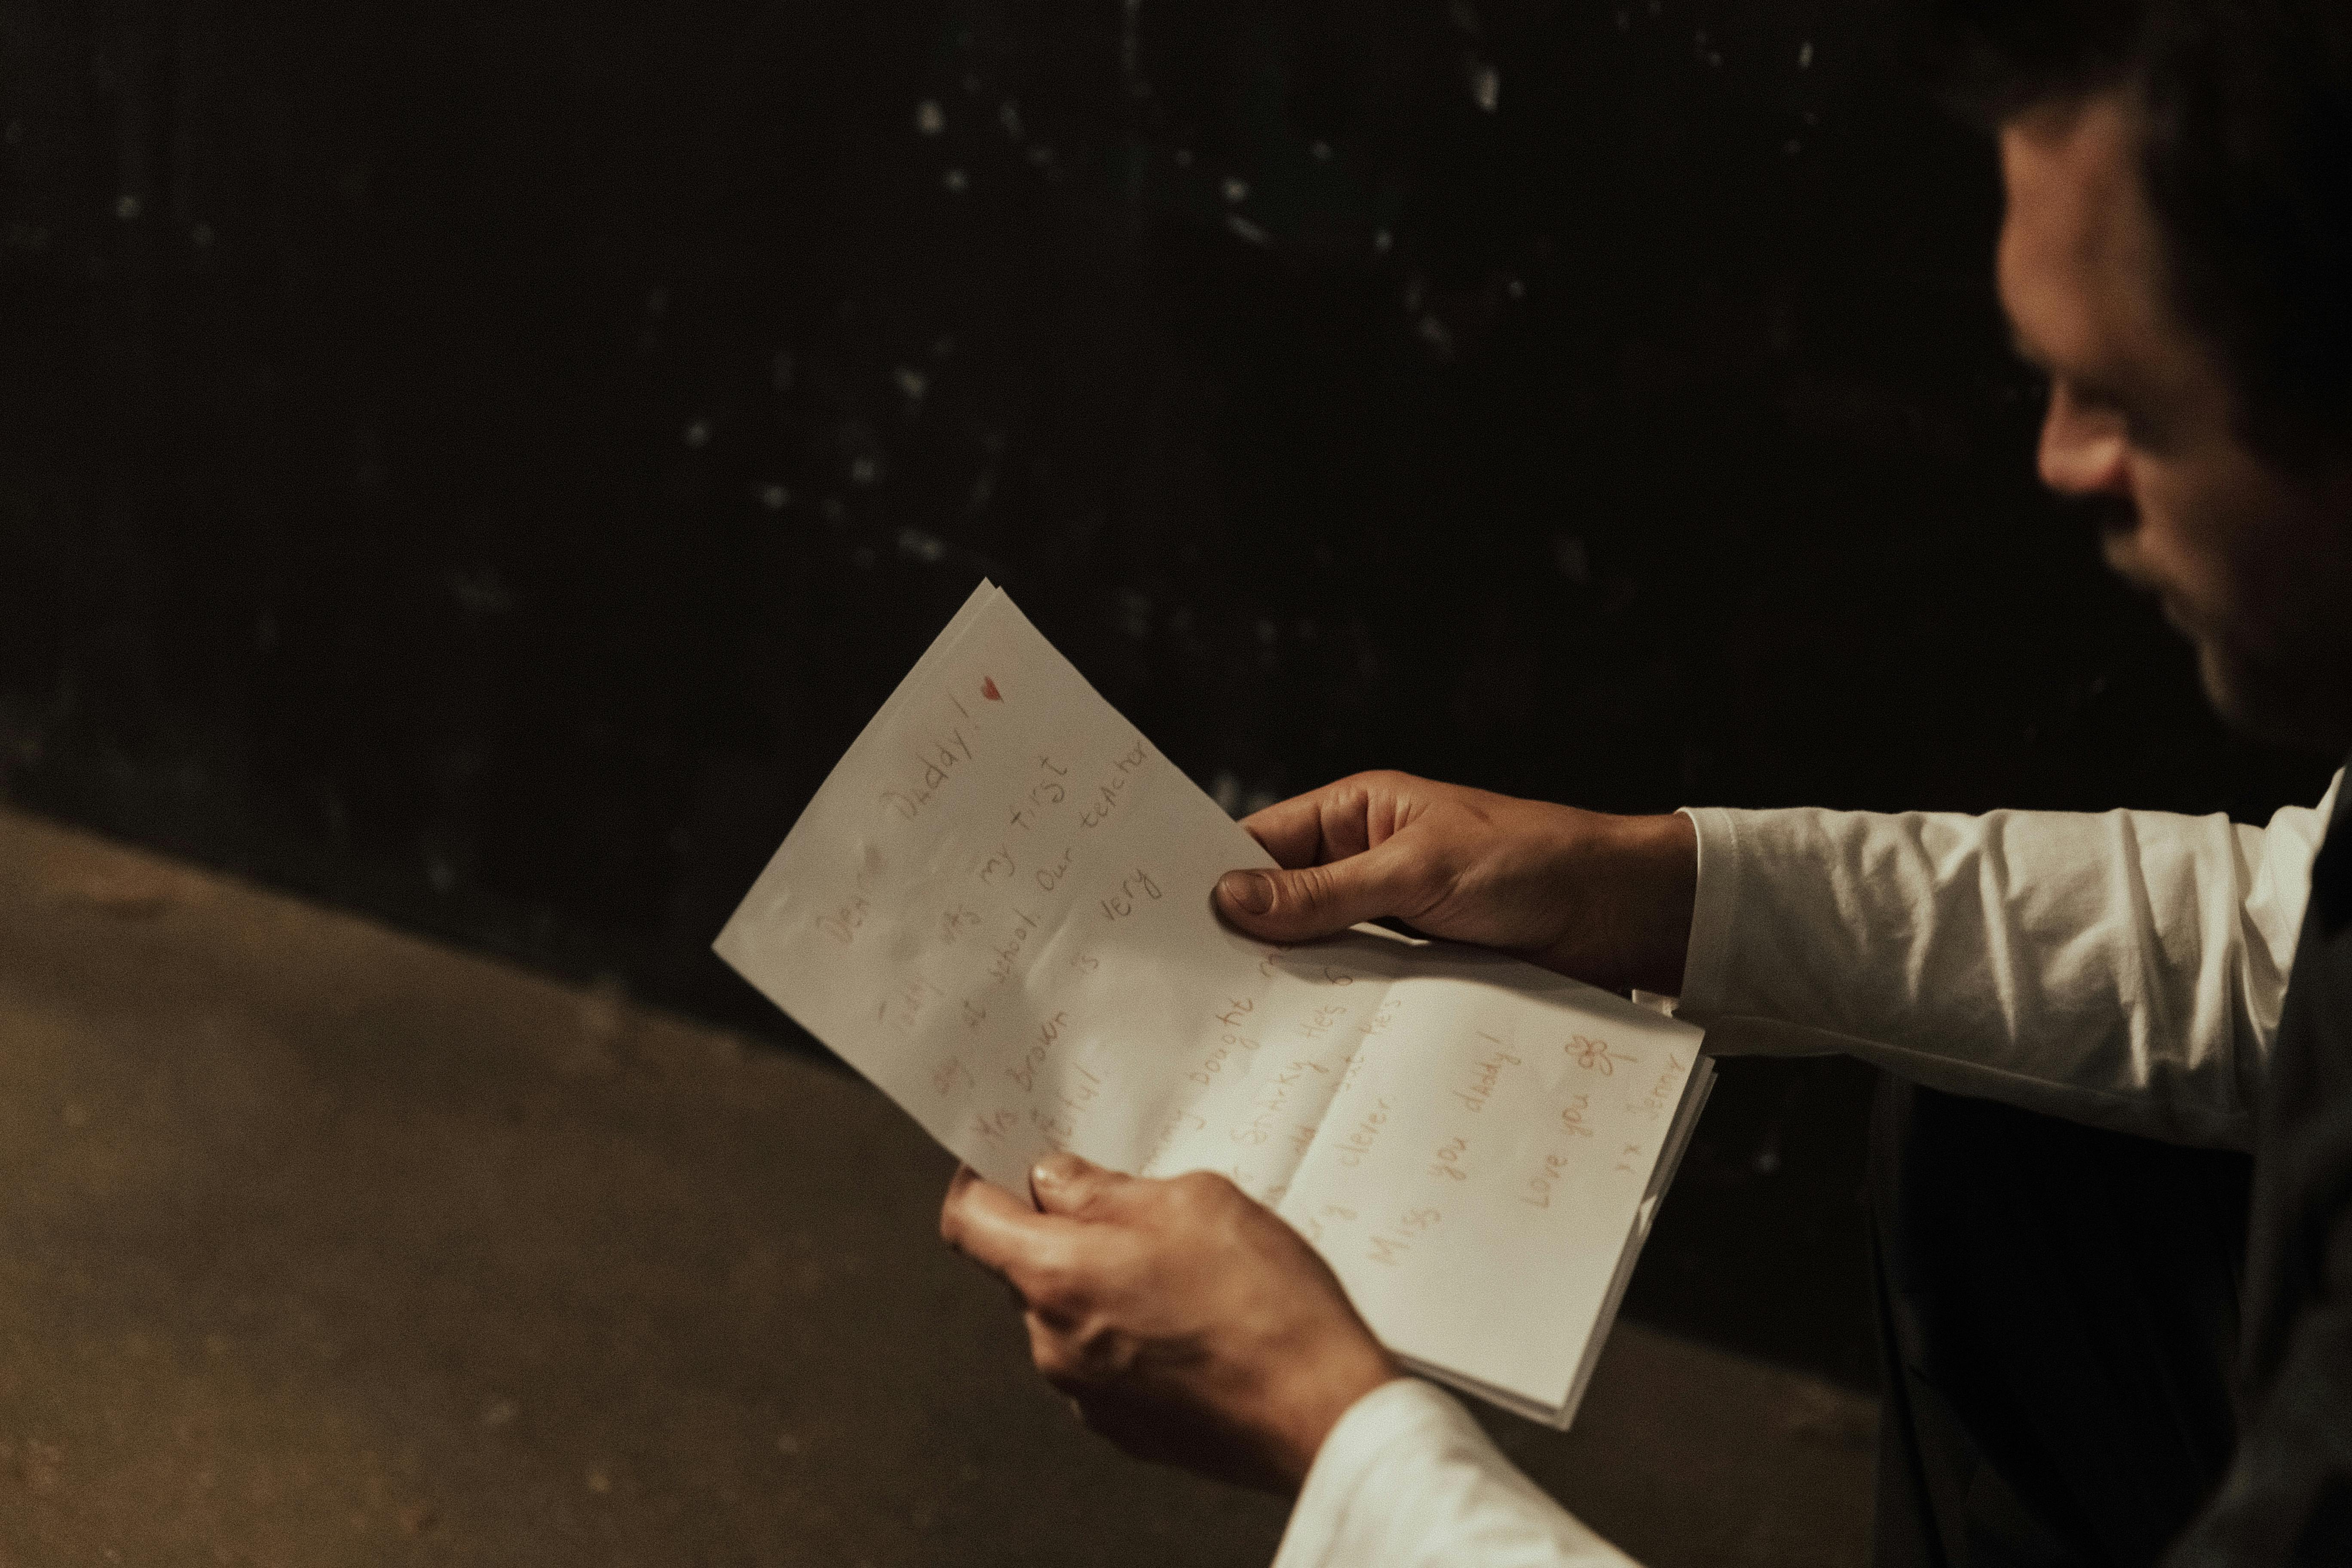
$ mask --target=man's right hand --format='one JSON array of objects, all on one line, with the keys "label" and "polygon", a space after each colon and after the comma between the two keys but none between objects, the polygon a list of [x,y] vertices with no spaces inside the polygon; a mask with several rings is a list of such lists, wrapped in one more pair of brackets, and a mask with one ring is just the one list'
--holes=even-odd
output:
[{"label": "man's right hand", "polygon": [[1575,978],[1614,990],[1639,988],[1671,994],[1681,989],[1696,884],[1696,830],[1685,816],[1615,816],[1427,781],[1397,772],[1357,774],[1258,812],[1242,823],[1284,869],[1230,871],[1215,888],[1216,909],[1235,926],[1257,938],[1286,943],[1328,935],[1365,921],[1394,917],[1423,934],[1505,950]]}]

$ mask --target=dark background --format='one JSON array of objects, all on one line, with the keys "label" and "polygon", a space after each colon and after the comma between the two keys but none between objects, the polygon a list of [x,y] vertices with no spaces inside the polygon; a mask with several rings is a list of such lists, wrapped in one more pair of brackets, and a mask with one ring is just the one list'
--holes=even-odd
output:
[{"label": "dark background", "polygon": [[[1600,806],[2160,807],[2252,816],[2317,794],[2326,770],[2230,742],[2200,707],[2186,654],[2099,569],[2090,534],[2033,489],[2034,386],[2006,357],[1988,268],[1998,197],[1989,154],[1900,80],[1877,8],[1843,0],[710,0],[692,7],[542,0],[0,2],[0,795],[24,805],[814,1048],[712,960],[706,944],[837,754],[982,572],[992,575],[1149,736],[1234,809],[1377,764]],[[1732,1063],[1633,1291],[1634,1312],[1864,1383],[1873,1375],[1857,1208],[1863,1070],[1822,1063]]]}]

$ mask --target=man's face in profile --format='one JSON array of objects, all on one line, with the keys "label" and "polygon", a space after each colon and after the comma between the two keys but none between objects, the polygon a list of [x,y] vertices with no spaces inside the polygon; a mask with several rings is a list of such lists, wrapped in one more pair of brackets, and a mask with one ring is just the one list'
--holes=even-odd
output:
[{"label": "man's face in profile", "polygon": [[2177,315],[2167,285],[2160,234],[2144,194],[2132,116],[2118,94],[2035,109],[2003,126],[2000,140],[2007,206],[1998,255],[1999,285],[2022,353],[2051,374],[2051,396],[2038,458],[2042,479],[2057,491],[2097,503],[2108,561],[2124,577],[2160,596],[2168,617],[2196,643],[2208,695],[2231,722],[2273,738],[2337,750],[2352,742],[2352,464],[2332,458],[2310,474],[2289,474],[2256,452],[2242,436],[2221,363]]}]

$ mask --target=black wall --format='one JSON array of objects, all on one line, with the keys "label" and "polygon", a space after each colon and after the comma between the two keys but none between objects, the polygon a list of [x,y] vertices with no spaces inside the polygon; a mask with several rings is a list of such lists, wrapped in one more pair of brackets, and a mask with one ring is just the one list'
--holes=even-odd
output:
[{"label": "black wall", "polygon": [[[1919,104],[1890,67],[1882,20],[1856,0],[1274,0],[617,4],[0,0],[0,794],[24,804],[772,1034],[792,1031],[709,958],[707,942],[843,746],[981,574],[989,573],[1168,753],[1236,806],[1379,764],[1599,805],[2153,806],[2252,814],[2317,792],[2325,770],[2232,743],[2200,710],[2186,658],[2030,480],[2035,392],[2006,358],[1988,272],[1997,196],[1987,151]],[[1860,1073],[1801,1063],[1734,1068],[1636,1293],[1635,1310],[1866,1378],[1852,1205]],[[1799,1258],[1813,1282],[1726,1304]]]}]

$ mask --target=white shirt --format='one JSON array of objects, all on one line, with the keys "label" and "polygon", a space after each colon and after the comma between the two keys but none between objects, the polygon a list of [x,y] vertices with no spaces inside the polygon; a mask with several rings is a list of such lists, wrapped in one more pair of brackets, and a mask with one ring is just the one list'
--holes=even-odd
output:
[{"label": "white shirt", "polygon": [[[2244,1148],[2308,893],[2310,869],[2342,774],[2316,809],[2284,808],[2263,829],[2160,813],[1941,815],[1694,809],[1700,868],[1680,1014],[1705,1026],[1711,1054],[1853,1054],[1928,1086],[2169,1142]],[[1632,1561],[1586,1528],[1514,1468],[1448,1394],[1408,1378],[1360,1399],[1326,1438],[1297,1503],[1274,1568],[1633,1568]]]}]

